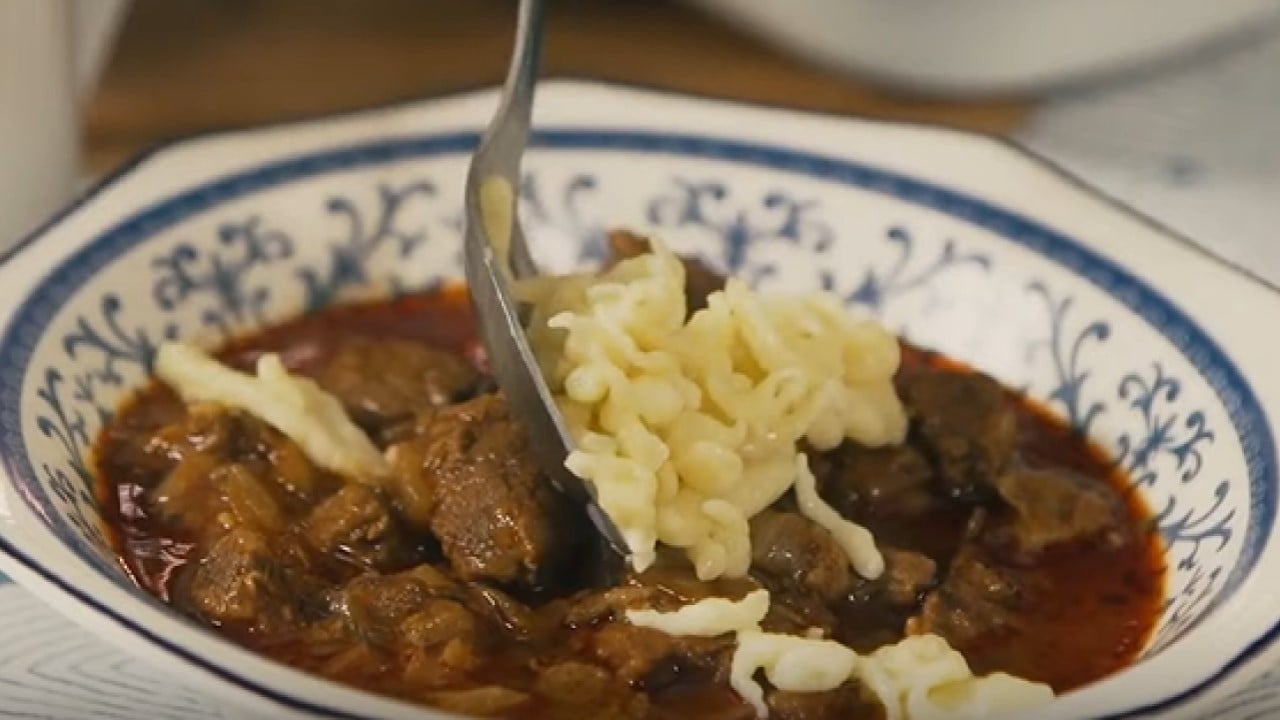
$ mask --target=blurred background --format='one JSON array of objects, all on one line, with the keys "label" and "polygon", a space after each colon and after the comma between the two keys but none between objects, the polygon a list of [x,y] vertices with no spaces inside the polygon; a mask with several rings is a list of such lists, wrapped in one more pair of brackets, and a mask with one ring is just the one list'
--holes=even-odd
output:
[{"label": "blurred background", "polygon": [[[154,139],[220,127],[270,121],[372,105],[500,82],[509,56],[515,5],[509,0],[134,0],[119,30],[114,51],[86,113],[89,162],[94,169],[103,171]],[[543,74],[584,76],[670,88],[688,92],[843,113],[939,122],[994,132],[1011,132],[1025,115],[1025,103],[1011,101],[973,103],[909,100],[875,88],[867,82],[820,69],[726,23],[726,15],[681,2],[662,0],[551,0]]]},{"label": "blurred background", "polygon": [[[1280,208],[1280,0],[957,0],[945,3],[880,0],[551,0],[545,74],[590,77],[846,115],[933,123],[1011,137],[1238,262],[1280,271],[1280,242],[1273,242]],[[4,93],[35,76],[18,49],[32,42],[35,13],[82,30],[68,41],[76,55],[76,134],[82,144],[74,160],[82,179],[107,173],[137,151],[162,140],[197,132],[335,112],[497,83],[505,67],[513,28],[512,0],[0,0],[0,149],[11,175],[9,198],[31,186],[30,172],[14,165],[33,149],[31,130],[4,117],[14,112]],[[31,112],[25,122],[47,132],[50,114]]]}]

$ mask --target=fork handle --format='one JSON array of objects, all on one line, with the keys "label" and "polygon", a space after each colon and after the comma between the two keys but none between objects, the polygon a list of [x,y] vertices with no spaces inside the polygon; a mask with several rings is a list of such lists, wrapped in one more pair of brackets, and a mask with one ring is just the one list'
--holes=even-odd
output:
[{"label": "fork handle", "polygon": [[[471,171],[480,179],[496,175],[505,178],[513,190],[512,204],[517,204],[521,186],[521,162],[530,132],[532,105],[541,57],[545,11],[545,0],[520,0],[514,48],[499,107],[476,152]],[[519,222],[515,222],[509,239],[508,256],[511,274],[514,279],[538,275]],[[515,218],[516,207],[511,207],[510,217]]]}]

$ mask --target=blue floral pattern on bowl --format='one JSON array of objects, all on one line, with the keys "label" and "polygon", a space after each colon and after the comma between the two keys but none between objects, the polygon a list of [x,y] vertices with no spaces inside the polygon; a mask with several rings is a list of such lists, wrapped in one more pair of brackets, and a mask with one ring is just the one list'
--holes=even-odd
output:
[{"label": "blue floral pattern on bowl", "polygon": [[[1052,230],[964,195],[871,167],[727,140],[637,132],[566,130],[540,133],[521,192],[523,216],[540,261],[556,270],[595,264],[603,257],[606,229],[617,226],[656,230],[674,246],[769,289],[825,288],[916,342],[966,360],[1047,403],[1077,429],[1102,443],[1155,510],[1155,527],[1168,546],[1169,581],[1166,605],[1148,654],[1168,646],[1235,591],[1253,566],[1274,522],[1275,460],[1267,420],[1247,384],[1209,337],[1183,313],[1128,272]],[[85,562],[117,583],[128,585],[106,540],[93,488],[91,444],[118,404],[147,378],[157,342],[178,336],[212,344],[326,304],[426,287],[460,276],[458,195],[462,155],[476,138],[462,133],[381,142],[285,161],[208,184],[144,210],[94,240],[54,270],[30,295],[0,340],[0,367],[21,369],[0,375],[0,440],[18,496]],[[574,164],[575,152],[605,148],[623,158],[611,164]],[[233,201],[255,194],[279,194],[267,212]],[[709,172],[707,160],[735,164],[733,173]]]}]

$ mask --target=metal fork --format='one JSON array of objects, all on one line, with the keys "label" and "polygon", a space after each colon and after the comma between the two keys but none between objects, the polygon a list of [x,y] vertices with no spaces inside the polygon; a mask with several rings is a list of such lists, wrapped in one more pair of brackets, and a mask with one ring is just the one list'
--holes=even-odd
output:
[{"label": "metal fork", "polygon": [[583,505],[599,533],[618,556],[628,555],[627,543],[597,502],[594,489],[563,467],[573,443],[529,345],[518,308],[511,295],[508,282],[538,275],[517,216],[521,159],[528,140],[533,99],[541,51],[544,9],[544,0],[521,0],[513,54],[497,111],[472,159],[465,187],[464,263],[481,337],[495,378],[506,395],[513,416],[525,425],[535,459],[561,490]]}]

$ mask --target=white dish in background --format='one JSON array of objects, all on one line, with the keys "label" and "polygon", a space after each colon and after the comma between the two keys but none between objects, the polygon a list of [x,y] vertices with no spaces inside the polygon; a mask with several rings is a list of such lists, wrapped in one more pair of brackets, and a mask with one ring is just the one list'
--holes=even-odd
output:
[{"label": "white dish in background", "polygon": [[1053,86],[1093,80],[1198,49],[1224,37],[1254,28],[1280,15],[1280,2],[1273,0],[975,0],[948,2],[904,2],[897,0],[690,0],[690,1],[797,56],[835,70],[868,76],[888,85],[919,92],[956,96],[1037,92]]},{"label": "white dish in background", "polygon": [[[1005,143],[952,131],[808,115],[573,82],[551,82],[540,93],[523,206],[532,244],[547,265],[560,270],[599,257],[603,230],[615,224],[657,229],[679,249],[698,251],[718,266],[776,288],[826,286],[876,311],[894,329],[1030,390],[1133,467],[1170,543],[1169,603],[1147,657],[1134,667],[1063,698],[1035,714],[1041,718],[1100,717],[1136,710],[1187,713],[1266,670],[1274,659],[1280,600],[1266,577],[1280,571],[1280,540],[1275,536],[1276,438],[1265,411],[1280,399],[1271,341],[1254,321],[1280,311],[1279,296]],[[95,502],[86,485],[84,451],[106,412],[143,380],[156,342],[171,334],[210,343],[326,303],[459,276],[459,201],[467,155],[496,98],[484,92],[284,126],[225,133],[180,142],[141,159],[53,222],[0,268],[0,451],[0,567],[67,616],[173,674],[183,684],[272,716],[430,717],[430,712],[334,685],[269,662],[203,631],[130,586],[103,542]]]},{"label": "white dish in background", "polygon": [[1017,141],[1048,157],[1112,195],[1178,229],[1225,258],[1243,266],[1274,283],[1280,283],[1280,244],[1274,241],[1280,223],[1280,117],[1280,25],[1273,25],[1265,38],[1172,71],[1085,92],[1065,94],[1038,105],[1016,133]]}]

